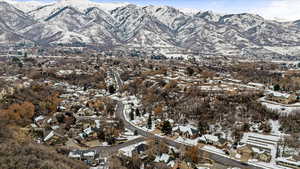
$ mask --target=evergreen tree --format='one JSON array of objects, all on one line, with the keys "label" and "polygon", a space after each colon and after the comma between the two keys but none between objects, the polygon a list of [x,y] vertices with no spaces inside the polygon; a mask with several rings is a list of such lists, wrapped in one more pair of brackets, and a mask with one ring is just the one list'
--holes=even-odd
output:
[{"label": "evergreen tree", "polygon": [[113,85],[110,85],[108,89],[110,94],[114,94],[116,91],[116,90]]},{"label": "evergreen tree", "polygon": [[133,119],[134,121],[134,113],[132,108],[129,115],[130,117],[131,122]]},{"label": "evergreen tree", "polygon": [[274,86],[274,91],[279,91],[280,90],[280,86],[281,85],[277,84],[275,85]]},{"label": "evergreen tree", "polygon": [[168,135],[172,133],[172,127],[169,121],[164,121],[162,128],[162,132],[166,135]]},{"label": "evergreen tree", "polygon": [[150,114],[148,118],[147,127],[148,129],[152,129],[152,118]]},{"label": "evergreen tree", "polygon": [[141,115],[139,109],[137,108],[135,112],[136,116],[140,117]]},{"label": "evergreen tree", "polygon": [[207,122],[204,122],[200,120],[198,123],[198,131],[200,135],[205,134],[206,134],[206,133],[209,128],[209,124],[208,126]]},{"label": "evergreen tree", "polygon": [[142,115],[145,115],[146,113],[146,109],[144,108],[142,112]]}]

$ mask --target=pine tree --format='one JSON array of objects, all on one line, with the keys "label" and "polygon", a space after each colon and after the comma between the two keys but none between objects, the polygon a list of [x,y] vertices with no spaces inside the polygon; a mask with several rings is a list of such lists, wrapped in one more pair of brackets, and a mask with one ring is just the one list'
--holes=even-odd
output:
[{"label": "pine tree", "polygon": [[148,129],[152,129],[152,118],[150,114],[148,118],[147,127]]},{"label": "pine tree", "polygon": [[209,127],[208,123],[200,120],[198,123],[198,131],[200,135],[206,134],[207,130],[209,130]]},{"label": "pine tree", "polygon": [[133,119],[134,121],[134,113],[132,108],[129,115],[130,117],[131,122]]},{"label": "pine tree", "polygon": [[278,84],[274,85],[273,89],[274,87],[274,91],[279,91],[280,90],[280,86],[281,85]]},{"label": "pine tree", "polygon": [[114,94],[116,91],[115,87],[112,85],[111,84],[108,88],[110,94]]},{"label": "pine tree", "polygon": [[136,116],[140,117],[141,115],[139,109],[137,108],[135,112]]},{"label": "pine tree", "polygon": [[172,127],[169,121],[164,121],[162,128],[162,132],[166,135],[168,135],[172,133]]}]

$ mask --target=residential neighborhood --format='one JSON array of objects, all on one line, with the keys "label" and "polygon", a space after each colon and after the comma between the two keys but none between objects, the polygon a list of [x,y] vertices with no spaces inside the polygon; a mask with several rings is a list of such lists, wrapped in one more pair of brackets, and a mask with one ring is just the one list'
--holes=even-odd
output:
[{"label": "residential neighborhood", "polygon": [[[26,135],[31,137],[35,143],[51,147],[67,158],[83,162],[86,165],[96,168],[117,168],[133,166],[137,169],[141,167],[148,168],[244,168],[245,164],[251,168],[299,168],[299,113],[300,107],[298,81],[282,75],[290,70],[283,70],[278,64],[276,69],[268,70],[269,65],[265,63],[248,63],[246,68],[244,62],[222,62],[216,67],[215,62],[207,60],[189,61],[169,59],[163,64],[157,59],[145,59],[134,57],[123,59],[98,55],[97,57],[55,58],[43,57],[38,59],[34,57],[21,58],[17,62],[9,58],[4,59],[1,63],[1,71],[6,73],[1,74],[1,108],[4,113],[3,118],[16,119],[22,119],[22,131],[26,131]],[[21,110],[23,106],[27,107],[23,114],[16,116],[11,113]],[[261,73],[261,78],[248,76],[252,73]],[[253,69],[246,73],[243,69]],[[13,71],[4,72],[11,67]],[[293,80],[286,84],[285,80]],[[22,62],[22,68],[17,64]],[[293,70],[294,75],[299,70]]]}]

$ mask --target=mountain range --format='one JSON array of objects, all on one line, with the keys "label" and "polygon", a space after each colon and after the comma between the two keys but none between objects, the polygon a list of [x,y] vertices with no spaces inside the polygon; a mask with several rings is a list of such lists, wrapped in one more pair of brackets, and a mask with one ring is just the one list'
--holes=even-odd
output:
[{"label": "mountain range", "polygon": [[98,3],[85,0],[62,0],[52,3],[43,3],[32,1],[24,3],[11,0],[0,1],[0,44],[20,42],[24,40],[31,41],[37,44],[44,45],[66,44],[79,43],[108,46],[127,46],[134,47],[182,50],[197,52],[206,55],[240,56],[251,57],[296,57],[300,56],[300,21],[290,22],[279,22],[272,20],[268,20],[258,15],[246,13],[221,15],[210,11],[188,12],[168,6],[138,6],[133,4],[123,3]]}]

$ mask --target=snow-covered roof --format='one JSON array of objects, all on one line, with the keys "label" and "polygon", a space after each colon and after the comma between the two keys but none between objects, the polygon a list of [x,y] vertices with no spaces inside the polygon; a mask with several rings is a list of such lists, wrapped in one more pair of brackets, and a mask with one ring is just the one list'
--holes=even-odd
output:
[{"label": "snow-covered roof", "polygon": [[208,134],[204,134],[206,135],[201,135],[203,136],[199,137],[199,140],[203,141],[207,141],[218,142],[219,140],[220,139],[216,136],[215,136]]},{"label": "snow-covered roof", "polygon": [[242,140],[241,138],[241,143],[247,144],[252,146],[257,147],[270,151],[271,155],[273,159],[276,157],[277,149],[277,145],[280,140],[280,136],[266,135],[255,133],[244,133]]},{"label": "snow-covered roof", "polygon": [[193,135],[197,130],[197,128],[189,124],[190,125],[182,126],[177,126],[172,129],[172,131],[176,131],[179,130],[181,132],[186,133],[187,132],[191,135]]},{"label": "snow-covered roof", "polygon": [[71,151],[68,156],[72,158],[80,158],[81,156],[81,154],[74,151]]},{"label": "snow-covered roof", "polygon": [[251,82],[247,84],[253,86],[258,87],[264,87],[265,85],[261,83],[255,83]]},{"label": "snow-covered roof", "polygon": [[125,155],[129,157],[133,156],[132,155],[132,152],[135,148],[136,147],[141,144],[145,144],[145,142],[143,142],[133,145],[128,146],[120,149],[119,151],[120,151]]},{"label": "snow-covered roof", "polygon": [[50,139],[54,136],[54,131],[51,131],[44,139],[44,141],[46,141]]},{"label": "snow-covered roof", "polygon": [[51,123],[52,119],[53,118],[49,118],[47,121],[47,123]]},{"label": "snow-covered roof", "polygon": [[54,130],[59,129],[61,127],[57,125],[50,127]]},{"label": "snow-covered roof", "polygon": [[167,154],[162,154],[161,156],[157,156],[155,160],[153,161],[156,162],[163,162],[167,163],[169,160],[170,156]]},{"label": "snow-covered roof", "polygon": [[171,161],[166,165],[173,167],[175,166],[175,161]]},{"label": "snow-covered roof", "polygon": [[37,117],[33,120],[36,122],[40,121],[41,120],[45,119],[45,117],[41,115]]},{"label": "snow-covered roof", "polygon": [[267,90],[266,93],[269,94],[270,94],[276,97],[282,97],[286,98],[290,97],[290,94],[286,93],[276,92],[278,91]]},{"label": "snow-covered roof", "polygon": [[252,133],[248,132],[250,133],[244,133],[243,137],[241,141],[242,143],[246,143],[251,142],[249,143],[253,142],[251,143],[257,142],[261,142],[265,144],[269,144],[273,145],[277,144],[280,140],[280,137],[279,136],[267,135],[256,133]]},{"label": "snow-covered roof", "polygon": [[228,79],[224,79],[226,80],[238,83],[239,83],[243,82],[241,80],[226,78]]},{"label": "snow-covered roof", "polygon": [[94,157],[96,153],[94,151],[90,151],[82,154],[84,155],[82,156],[89,157]]},{"label": "snow-covered roof", "polygon": [[37,128],[38,126],[35,124],[31,124],[32,129],[33,128]]},{"label": "snow-covered roof", "polygon": [[295,166],[296,166],[300,167],[300,161],[298,161],[294,160],[292,156],[287,158],[281,157],[277,158],[276,161],[278,162],[282,162],[294,165]]},{"label": "snow-covered roof", "polygon": [[96,129],[97,127],[99,130],[100,126],[100,120],[95,120],[96,125]]},{"label": "snow-covered roof", "polygon": [[84,133],[86,133],[88,135],[92,133],[93,131],[91,127],[90,127],[86,129],[85,128]]}]

